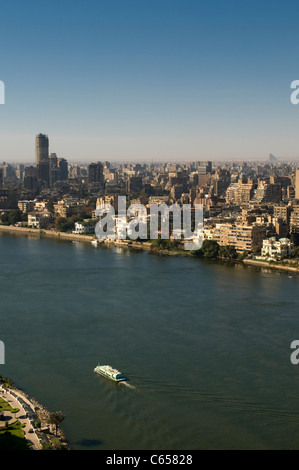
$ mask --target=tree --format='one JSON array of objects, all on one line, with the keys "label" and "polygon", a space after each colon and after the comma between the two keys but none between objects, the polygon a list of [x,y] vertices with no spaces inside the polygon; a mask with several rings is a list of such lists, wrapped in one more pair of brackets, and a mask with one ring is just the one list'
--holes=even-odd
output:
[{"label": "tree", "polygon": [[48,418],[48,423],[54,425],[55,427],[55,433],[57,436],[57,429],[59,425],[65,418],[65,417],[61,411],[57,411],[50,414]]},{"label": "tree", "polygon": [[238,259],[239,261],[243,261],[248,256],[248,252],[247,251],[243,251],[243,253],[241,253],[238,255]]},{"label": "tree", "polygon": [[14,225],[18,222],[23,220],[23,216],[22,212],[18,209],[11,211],[9,215],[9,219],[10,225]]},{"label": "tree", "polygon": [[54,214],[54,202],[51,198],[46,204],[46,207],[47,209],[50,213]]},{"label": "tree", "polygon": [[63,232],[67,232],[73,230],[74,226],[74,222],[72,219],[68,219],[64,217],[57,217],[55,220],[55,229],[58,231]]},{"label": "tree", "polygon": [[1,219],[1,223],[2,221],[3,225],[15,225],[17,222],[26,220],[26,217],[18,208],[7,213],[2,214]]},{"label": "tree", "polygon": [[237,257],[237,253],[235,247],[231,245],[226,245],[224,246],[220,246],[219,249],[218,255],[221,257],[231,259],[236,259]]},{"label": "tree", "polygon": [[295,246],[293,250],[293,256],[294,258],[298,258],[299,256],[299,246]]},{"label": "tree", "polygon": [[217,241],[213,240],[204,240],[201,250],[204,257],[209,258],[217,258],[219,250],[219,245]]},{"label": "tree", "polygon": [[1,221],[3,225],[10,225],[9,218],[8,214],[6,213],[5,213],[1,215]]}]

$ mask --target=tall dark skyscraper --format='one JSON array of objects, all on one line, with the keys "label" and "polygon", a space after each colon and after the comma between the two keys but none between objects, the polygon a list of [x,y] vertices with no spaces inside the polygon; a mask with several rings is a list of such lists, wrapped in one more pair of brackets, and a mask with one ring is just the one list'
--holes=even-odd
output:
[{"label": "tall dark skyscraper", "polygon": [[60,179],[63,180],[67,180],[68,178],[68,164],[67,160],[63,158],[59,158],[58,161],[58,165],[60,172]]},{"label": "tall dark skyscraper", "polygon": [[44,182],[49,186],[50,182],[50,173],[49,150],[49,140],[47,135],[42,134],[38,134],[35,139],[36,159],[36,163],[38,171],[38,179]]},{"label": "tall dark skyscraper", "polygon": [[89,183],[102,183],[104,178],[103,177],[103,164],[100,162],[96,162],[98,163],[93,163],[89,165],[88,170],[88,175]]},{"label": "tall dark skyscraper", "polygon": [[35,141],[36,157],[36,165],[38,165],[42,162],[46,162],[49,163],[49,140],[47,135],[42,134],[38,134],[36,137]]}]

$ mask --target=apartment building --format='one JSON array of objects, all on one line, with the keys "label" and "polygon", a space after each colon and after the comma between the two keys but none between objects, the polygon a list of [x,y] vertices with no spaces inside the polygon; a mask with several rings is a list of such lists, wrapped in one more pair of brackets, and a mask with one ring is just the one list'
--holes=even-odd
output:
[{"label": "apartment building", "polygon": [[299,204],[294,204],[292,207],[292,209],[290,217],[290,232],[294,232],[298,233],[299,231]]},{"label": "apartment building", "polygon": [[277,183],[268,183],[262,180],[258,182],[258,186],[254,193],[253,201],[254,201],[261,204],[262,203],[278,203],[281,201],[282,197],[282,189],[281,184]]},{"label": "apartment building", "polygon": [[220,246],[231,245],[235,247],[237,252],[241,253],[245,251],[249,253],[254,253],[261,250],[263,241],[266,237],[266,226],[262,225],[229,224],[216,224],[215,228],[206,232],[206,238],[216,240]]},{"label": "apartment building", "polygon": [[21,212],[25,214],[26,213],[33,211],[33,210],[35,207],[35,201],[33,200],[21,200],[19,201],[18,202],[18,207]]},{"label": "apartment building", "polygon": [[252,198],[254,194],[254,186],[253,181],[249,180],[247,183],[239,182],[233,183],[227,188],[226,193],[226,203],[231,204],[241,205],[245,203],[248,203]]}]

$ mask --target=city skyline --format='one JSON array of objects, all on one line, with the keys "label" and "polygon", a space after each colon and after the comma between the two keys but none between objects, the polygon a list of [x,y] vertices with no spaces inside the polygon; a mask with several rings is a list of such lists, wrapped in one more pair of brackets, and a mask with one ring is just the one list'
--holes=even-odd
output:
[{"label": "city skyline", "polygon": [[299,159],[299,151],[296,139],[299,121],[299,107],[291,104],[291,82],[299,78],[295,59],[298,34],[295,11],[299,8],[295,2],[252,2],[246,6],[235,1],[206,3],[201,1],[154,0],[150,2],[90,1],[87,9],[82,2],[53,2],[40,8],[39,3],[32,0],[24,4],[20,1],[2,6],[2,15],[5,20],[0,33],[2,48],[0,79],[5,83],[5,104],[0,106],[0,160],[9,162],[34,161],[32,136],[41,132],[51,136],[51,150],[69,161],[188,161],[204,159],[215,160],[263,160],[270,152],[282,159]]}]

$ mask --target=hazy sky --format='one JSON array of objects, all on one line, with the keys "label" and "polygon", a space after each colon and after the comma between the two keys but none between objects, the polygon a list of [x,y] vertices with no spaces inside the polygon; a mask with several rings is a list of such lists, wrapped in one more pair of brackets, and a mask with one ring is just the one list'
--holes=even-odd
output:
[{"label": "hazy sky", "polygon": [[299,158],[299,107],[290,103],[290,83],[299,78],[298,54],[299,40],[299,1],[181,0],[136,0],[56,1],[12,0],[1,4],[0,42],[0,80],[5,81],[6,103],[0,106],[0,161],[34,161],[34,140],[37,133],[48,133],[51,151],[70,160],[181,160],[240,158],[265,158],[270,152],[279,157]]}]

